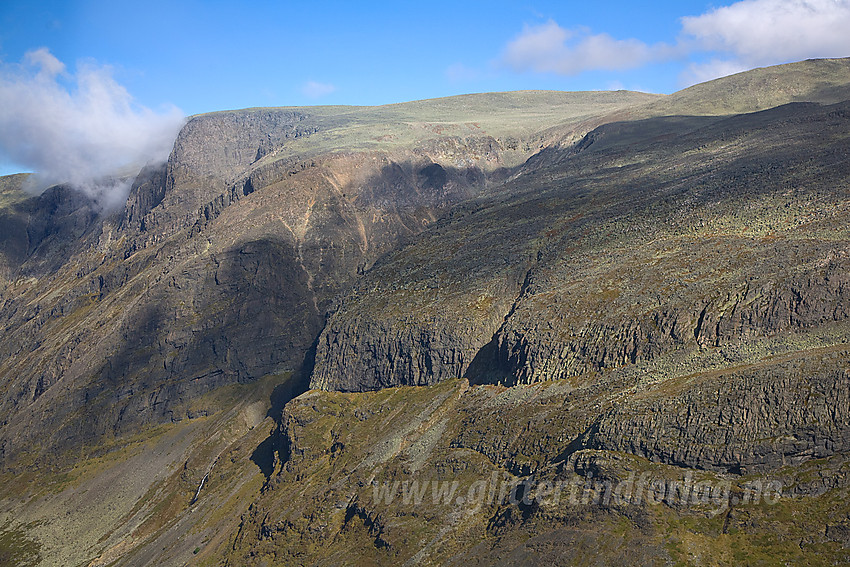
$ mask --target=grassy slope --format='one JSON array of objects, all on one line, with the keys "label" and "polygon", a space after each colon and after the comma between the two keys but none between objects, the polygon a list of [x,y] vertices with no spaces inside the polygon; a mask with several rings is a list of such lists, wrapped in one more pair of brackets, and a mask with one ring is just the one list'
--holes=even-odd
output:
[{"label": "grassy slope", "polygon": [[760,68],[695,85],[667,96],[660,96],[617,109],[612,109],[611,113],[588,117],[584,120],[571,120],[554,124],[540,136],[550,144],[572,145],[580,141],[585,134],[601,125],[614,122],[638,120],[666,116],[726,116],[735,114],[756,112],[785,104],[804,101],[831,104],[850,99],[850,58],[810,60],[784,65]]},{"label": "grassy slope", "polygon": [[850,99],[850,58],[813,60],[757,69],[699,84],[677,92],[660,101],[652,103],[640,109],[636,116],[667,115],[725,115],[758,111],[793,102],[807,101],[831,104]]},{"label": "grassy slope", "polygon": [[[282,108],[306,113],[319,129],[317,133],[290,141],[282,148],[260,162],[297,156],[302,158],[332,152],[371,151],[391,151],[413,147],[428,141],[450,136],[463,138],[489,136],[508,144],[526,144],[544,130],[558,124],[574,124],[624,108],[657,100],[663,96],[628,91],[598,92],[521,91],[502,93],[474,94],[372,107],[347,107],[343,106]],[[246,109],[227,112],[248,113],[266,109]],[[528,150],[517,155],[515,161],[528,154]]]},{"label": "grassy slope", "polygon": [[[0,554],[4,545],[26,548],[30,556],[39,555],[39,565],[110,565],[120,557],[142,563],[182,565],[193,558],[195,548],[219,544],[221,536],[237,530],[239,517],[262,488],[265,467],[272,466],[271,453],[262,446],[274,424],[267,413],[273,389],[287,382],[289,376],[269,376],[253,384],[224,387],[192,402],[218,409],[206,417],[143,429],[133,436],[86,448],[75,466],[65,471],[31,470],[19,476],[0,475]],[[203,477],[209,474],[198,502],[190,506]]]}]

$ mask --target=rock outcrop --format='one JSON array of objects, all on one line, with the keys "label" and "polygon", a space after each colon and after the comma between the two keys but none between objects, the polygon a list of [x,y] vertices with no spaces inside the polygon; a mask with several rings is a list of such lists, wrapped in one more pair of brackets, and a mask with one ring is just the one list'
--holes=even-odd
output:
[{"label": "rock outcrop", "polygon": [[647,392],[633,394],[620,405],[599,418],[587,431],[581,441],[582,447],[621,451],[676,466],[742,474],[771,472],[787,465],[796,465],[811,459],[821,459],[850,450],[850,348],[845,347],[831,351],[816,350],[804,358],[723,373],[715,373],[696,377],[678,388],[670,385],[649,388]]}]

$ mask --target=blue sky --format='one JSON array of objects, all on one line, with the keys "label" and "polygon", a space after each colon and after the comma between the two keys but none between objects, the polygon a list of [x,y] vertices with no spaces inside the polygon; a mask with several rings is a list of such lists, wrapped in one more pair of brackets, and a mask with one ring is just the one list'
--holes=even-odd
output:
[{"label": "blue sky", "polygon": [[[75,114],[68,122],[76,129],[95,106],[80,109],[81,76],[105,82],[127,108],[116,111],[117,119],[190,114],[241,107],[328,104],[381,104],[475,92],[533,89],[579,90],[630,89],[669,93],[696,82],[754,67],[814,57],[850,56],[850,0],[744,0],[737,2],[667,1],[641,7],[631,2],[595,2],[579,1],[379,3],[329,2],[160,2],[80,1],[46,2],[3,0],[0,4],[0,173],[40,167],[15,145],[31,133],[22,116],[36,116],[30,109],[16,110],[15,104],[33,104],[20,93],[47,85],[53,90],[42,105],[61,100],[52,116],[61,118],[64,104],[73,106]],[[41,138],[32,133],[30,144],[36,146]]]},{"label": "blue sky", "polygon": [[[45,46],[70,68],[84,58],[113,66],[116,79],[147,107],[172,102],[188,114],[248,106],[326,104],[379,104],[478,91],[538,88],[566,90],[606,89],[611,82],[641,78],[647,89],[667,92],[678,88],[676,74],[653,68],[652,73],[609,73],[567,77],[552,73],[518,73],[498,67],[497,61],[507,43],[523,31],[523,26],[555,21],[566,28],[584,26],[620,37],[635,37],[644,41],[675,40],[681,16],[702,13],[710,6],[704,2],[670,2],[657,4],[651,13],[633,8],[631,3],[545,2],[531,3],[495,2],[364,3],[352,2],[318,2],[313,4],[286,2],[67,2],[41,3],[4,0],[0,25],[0,57],[7,62],[19,62],[26,51]],[[305,91],[309,82],[332,86],[336,89],[323,96]],[[462,66],[470,71],[464,77],[450,71]]]}]

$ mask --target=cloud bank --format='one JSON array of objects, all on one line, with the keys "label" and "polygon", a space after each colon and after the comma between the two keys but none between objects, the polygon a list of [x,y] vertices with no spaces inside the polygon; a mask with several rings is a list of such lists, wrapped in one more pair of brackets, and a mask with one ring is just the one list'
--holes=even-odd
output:
[{"label": "cloud bank", "polygon": [[153,161],[165,161],[185,118],[175,106],[159,113],[135,103],[127,90],[115,81],[109,67],[87,64],[79,65],[73,75],[46,47],[26,53],[22,63],[15,65],[0,65],[0,154],[7,160],[37,172],[32,189],[38,191],[57,183],[68,183],[86,192],[104,208],[120,207],[126,199],[130,181],[115,181],[114,176]]},{"label": "cloud bank", "polygon": [[682,18],[682,32],[695,51],[712,52],[719,54],[706,63],[692,64],[689,69],[693,82],[710,79],[755,67],[811,58],[850,56],[850,0],[743,0],[727,6],[718,8],[699,16]]},{"label": "cloud bank", "polygon": [[760,66],[811,58],[850,57],[850,0],[741,0],[730,5],[717,8],[698,16],[688,16],[681,19],[681,33],[675,45],[659,44],[651,45],[636,39],[617,39],[603,33],[595,34],[585,28],[567,29],[552,20],[540,25],[524,26],[522,32],[505,46],[497,64],[519,72],[553,73],[569,76],[592,70],[624,70],[673,59],[683,60],[688,66],[683,78],[686,83],[692,84]]},{"label": "cloud bank", "polygon": [[507,44],[501,58],[502,64],[516,71],[551,72],[564,75],[575,75],[584,71],[597,69],[608,70],[619,70],[637,67],[655,59],[663,58],[670,52],[669,48],[662,45],[650,46],[636,39],[617,40],[606,34],[591,34],[585,27],[569,31],[550,19],[547,23],[535,26],[525,26],[521,34]]}]

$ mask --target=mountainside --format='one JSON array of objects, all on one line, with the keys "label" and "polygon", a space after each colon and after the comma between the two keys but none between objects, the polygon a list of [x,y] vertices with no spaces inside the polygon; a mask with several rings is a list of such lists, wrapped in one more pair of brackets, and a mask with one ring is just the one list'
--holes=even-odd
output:
[{"label": "mountainside", "polygon": [[[835,251],[844,247],[843,191],[850,173],[845,129],[848,104],[826,106],[793,104],[760,113],[720,119],[658,119],[601,126],[569,151],[542,153],[507,184],[509,197],[478,204],[426,231],[415,243],[384,259],[343,298],[319,339],[313,388],[359,390],[396,385],[426,385],[445,378],[466,376],[474,358],[485,379],[510,384],[565,378],[651,359],[679,347],[722,346],[728,342],[819,326],[848,317],[844,257]],[[809,200],[807,219],[800,218],[799,202]]]},{"label": "mountainside", "polygon": [[[539,108],[545,118],[566,105],[582,119],[596,98],[604,110],[653,97],[617,93],[579,94],[531,93],[460,98],[473,117],[499,98],[505,99],[505,126],[492,132],[508,138],[507,148],[478,126],[449,122],[459,102],[436,102],[436,123],[407,122],[421,114],[420,103],[375,109],[319,109],[316,116],[290,109],[236,111],[192,118],[178,137],[169,163],[143,171],[136,180],[124,212],[101,219],[82,195],[62,186],[12,208],[9,221],[27,227],[10,234],[10,251],[27,249],[4,292],[3,382],[2,412],[13,416],[0,439],[0,453],[14,463],[18,449],[30,451],[32,436],[40,438],[41,453],[75,450],[106,435],[122,434],[139,426],[209,413],[210,409],[192,406],[194,397],[217,387],[299,369],[333,297],[378,257],[404,238],[414,235],[454,204],[478,195],[493,177],[504,175],[502,153],[531,155],[531,145],[514,115],[517,103]],[[365,139],[363,148],[340,149],[336,141],[363,138],[350,130],[404,137],[405,143]],[[433,133],[459,129],[465,137]],[[33,356],[15,356],[34,344]],[[314,143],[300,138],[325,137]]]},{"label": "mountainside", "polygon": [[[20,191],[25,175],[0,179],[0,563],[25,565],[342,564],[734,564],[770,562],[850,563],[850,60],[819,60],[751,71],[664,96],[625,92],[480,94],[385,106],[250,109],[193,116],[180,132],[168,162],[141,170],[124,209],[106,214],[74,187],[57,186],[34,198]],[[636,499],[636,477],[649,496]]]}]

